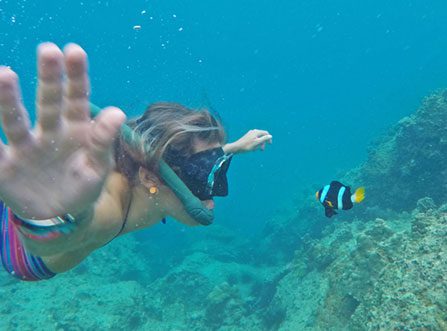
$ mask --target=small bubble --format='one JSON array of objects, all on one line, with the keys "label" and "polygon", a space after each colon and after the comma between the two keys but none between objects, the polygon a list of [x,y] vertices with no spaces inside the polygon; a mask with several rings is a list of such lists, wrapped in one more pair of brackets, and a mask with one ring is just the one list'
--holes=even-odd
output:
[{"label": "small bubble", "polygon": [[173,14],[172,17],[175,18],[178,16],[175,14]]},{"label": "small bubble", "polygon": [[177,30],[180,32],[184,31],[183,30],[183,27],[181,27]]},{"label": "small bubble", "polygon": [[141,12],[141,16],[142,15],[146,14],[146,10],[142,10]]},{"label": "small bubble", "polygon": [[135,25],[134,24],[133,29],[137,31],[141,30],[142,26],[141,28],[141,25]]}]

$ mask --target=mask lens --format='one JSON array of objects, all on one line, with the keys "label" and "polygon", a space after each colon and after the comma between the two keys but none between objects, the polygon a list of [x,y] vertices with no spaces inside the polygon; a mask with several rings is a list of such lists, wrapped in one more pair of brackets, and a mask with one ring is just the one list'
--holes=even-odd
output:
[{"label": "mask lens", "polygon": [[180,168],[179,176],[196,197],[197,196],[200,200],[206,200],[210,199],[214,196],[226,196],[228,193],[228,184],[226,175],[232,156],[233,155],[225,155],[222,148],[216,148],[194,154],[187,158],[183,159],[176,159],[173,164]]}]

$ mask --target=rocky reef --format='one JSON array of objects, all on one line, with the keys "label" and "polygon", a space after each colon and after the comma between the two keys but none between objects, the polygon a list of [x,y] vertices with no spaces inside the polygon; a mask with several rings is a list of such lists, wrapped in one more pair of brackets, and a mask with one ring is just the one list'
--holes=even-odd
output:
[{"label": "rocky reef", "polygon": [[417,209],[407,217],[395,220],[377,219],[369,222],[357,221],[341,224],[332,228],[321,240],[309,241],[296,255],[292,263],[291,271],[279,285],[275,302],[287,311],[280,329],[287,330],[445,330],[447,319],[447,257],[445,253],[447,249],[447,214],[442,209],[431,209],[424,212]]},{"label": "rocky reef", "polygon": [[362,166],[352,171],[347,177],[354,183],[361,183],[368,187],[368,198],[370,206],[378,206],[382,209],[388,208],[395,211],[408,211],[414,208],[418,200],[424,197],[430,197],[438,204],[444,203],[447,199],[447,152],[447,89],[432,94],[424,99],[421,106],[413,115],[403,118],[387,133],[381,137],[369,148],[368,159]]},{"label": "rocky reef", "polygon": [[314,188],[309,189],[309,194],[268,220],[260,235],[250,238],[238,236],[228,229],[220,226],[178,232],[175,246],[160,247],[160,242],[131,235],[119,239],[96,252],[77,268],[47,281],[34,283],[18,282],[5,273],[0,274],[2,301],[0,308],[0,330],[55,330],[59,331],[100,330],[341,330],[447,330],[447,175],[447,92],[441,91],[426,98],[417,113],[402,120],[372,146],[365,163],[341,177],[343,182],[366,186],[367,200],[353,210],[328,220],[313,197]]}]

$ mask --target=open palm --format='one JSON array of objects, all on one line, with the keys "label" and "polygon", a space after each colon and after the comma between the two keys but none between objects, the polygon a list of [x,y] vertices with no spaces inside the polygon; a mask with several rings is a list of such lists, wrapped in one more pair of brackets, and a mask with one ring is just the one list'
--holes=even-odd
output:
[{"label": "open palm", "polygon": [[86,54],[79,46],[72,44],[68,45],[63,52],[54,44],[46,43],[39,46],[38,53],[38,75],[39,81],[36,101],[37,113],[37,122],[35,128],[31,128],[28,114],[22,103],[17,75],[8,67],[0,67],[0,112],[3,130],[8,140],[8,145],[0,144],[0,199],[22,218],[44,219],[67,213],[77,212],[95,202],[102,190],[106,177],[112,166],[112,143],[126,117],[118,108],[106,108],[93,121],[90,116],[89,105],[89,83]]}]

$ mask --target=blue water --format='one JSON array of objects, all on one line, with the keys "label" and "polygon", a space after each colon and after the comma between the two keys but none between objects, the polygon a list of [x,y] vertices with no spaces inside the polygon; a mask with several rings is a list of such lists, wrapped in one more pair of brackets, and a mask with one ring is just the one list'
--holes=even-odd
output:
[{"label": "blue water", "polygon": [[[269,130],[273,136],[273,144],[264,151],[238,156],[232,163],[230,171],[230,196],[224,199],[217,199],[217,223],[237,234],[257,234],[263,229],[263,224],[298,197],[310,195],[343,172],[358,166],[365,161],[370,143],[403,117],[414,112],[423,98],[435,89],[447,87],[447,2],[439,0],[349,1],[297,0],[155,1],[92,1],[52,0],[46,1],[0,0],[0,64],[9,65],[20,75],[24,100],[29,109],[33,109],[36,83],[35,53],[38,42],[53,41],[61,47],[70,42],[79,43],[89,54],[93,103],[103,106],[112,105],[121,107],[130,117],[139,115],[150,103],[158,101],[175,101],[191,106],[210,106],[221,115],[232,142],[252,128]],[[206,238],[206,229],[188,229],[168,219],[168,225],[161,225],[137,234],[137,238],[164,249],[169,259],[175,250],[175,242],[184,245],[182,237],[185,231],[197,231],[199,238]],[[162,265],[164,257],[150,255],[153,259]],[[165,264],[157,271],[161,275],[169,269]]]},{"label": "blue water", "polygon": [[[20,74],[26,103],[32,107],[35,82],[35,47],[39,42],[50,40],[61,46],[69,42],[77,42],[86,49],[90,57],[93,93],[92,101],[100,105],[118,105],[130,116],[139,114],[149,103],[160,100],[178,101],[192,106],[204,104],[204,94],[223,118],[231,139],[236,139],[248,129],[257,128],[270,130],[274,137],[274,143],[266,152],[242,156],[232,164],[230,197],[219,203],[223,223],[241,230],[252,231],[281,204],[290,200],[307,184],[321,185],[341,171],[357,165],[364,160],[369,142],[392,123],[415,109],[421,98],[433,89],[446,86],[447,68],[444,61],[447,57],[445,16],[447,5],[444,1],[287,1],[126,1],[45,1],[0,1],[0,46],[1,62],[10,65]],[[141,25],[141,30],[133,30],[134,25]]]}]

